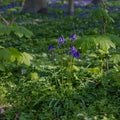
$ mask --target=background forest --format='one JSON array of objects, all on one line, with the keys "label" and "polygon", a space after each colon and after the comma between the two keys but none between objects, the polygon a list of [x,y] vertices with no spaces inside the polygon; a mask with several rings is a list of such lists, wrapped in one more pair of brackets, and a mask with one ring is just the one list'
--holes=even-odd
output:
[{"label": "background forest", "polygon": [[23,0],[0,0],[0,120],[120,120],[120,1],[118,0]]}]

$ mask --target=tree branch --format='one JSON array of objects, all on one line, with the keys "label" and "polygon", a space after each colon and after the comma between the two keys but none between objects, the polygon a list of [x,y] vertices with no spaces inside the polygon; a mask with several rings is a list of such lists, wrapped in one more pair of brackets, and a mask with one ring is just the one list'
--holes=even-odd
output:
[{"label": "tree branch", "polygon": [[0,13],[0,18],[2,19],[5,24],[9,25],[9,23]]}]

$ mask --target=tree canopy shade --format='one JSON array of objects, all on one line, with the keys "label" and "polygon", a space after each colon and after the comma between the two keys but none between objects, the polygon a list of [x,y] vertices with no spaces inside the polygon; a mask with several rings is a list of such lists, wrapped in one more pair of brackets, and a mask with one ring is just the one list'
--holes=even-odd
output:
[{"label": "tree canopy shade", "polygon": [[23,4],[22,12],[28,12],[35,13],[41,11],[42,12],[46,12],[47,10],[47,0],[25,0],[25,2]]}]

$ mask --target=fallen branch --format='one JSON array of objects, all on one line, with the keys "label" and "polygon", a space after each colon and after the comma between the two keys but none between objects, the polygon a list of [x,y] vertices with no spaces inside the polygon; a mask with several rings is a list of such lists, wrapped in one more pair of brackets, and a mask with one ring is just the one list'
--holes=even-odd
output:
[{"label": "fallen branch", "polygon": [[5,24],[9,25],[9,23],[1,14],[0,17],[3,21]]}]

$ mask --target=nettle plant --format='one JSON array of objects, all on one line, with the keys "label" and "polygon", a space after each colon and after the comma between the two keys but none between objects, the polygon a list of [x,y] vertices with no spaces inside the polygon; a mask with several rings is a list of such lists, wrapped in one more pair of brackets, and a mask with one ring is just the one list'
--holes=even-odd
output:
[{"label": "nettle plant", "polygon": [[[17,48],[11,47],[7,47],[7,48],[3,46],[0,46],[0,71],[4,71],[9,68],[10,64],[11,66],[12,64],[13,63],[18,66],[18,65],[23,64],[27,65],[29,66],[31,62],[29,62],[33,59],[31,55],[25,52],[21,52],[16,49]],[[0,37],[1,37],[0,41],[3,41],[2,37],[6,36],[7,37],[14,35],[19,38],[26,37],[26,38],[30,38],[33,34],[33,33],[24,27],[13,24],[0,24]],[[5,22],[5,19],[4,20]]]}]

